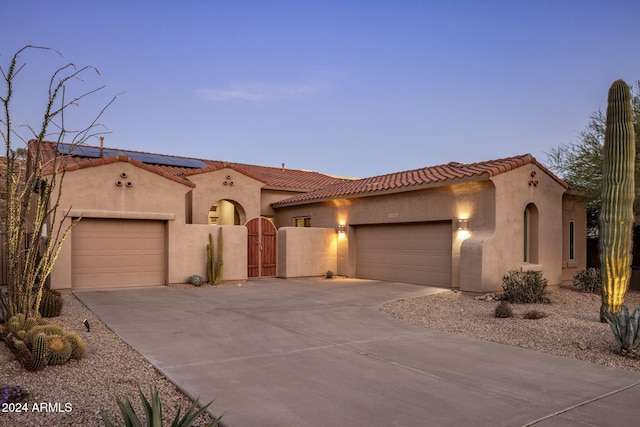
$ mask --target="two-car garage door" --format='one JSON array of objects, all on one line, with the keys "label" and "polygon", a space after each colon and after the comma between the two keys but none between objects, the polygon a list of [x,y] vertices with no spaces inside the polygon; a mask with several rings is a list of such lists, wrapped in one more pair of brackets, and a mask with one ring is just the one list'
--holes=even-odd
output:
[{"label": "two-car garage door", "polygon": [[165,285],[166,258],[165,253],[165,221],[103,219],[83,218],[72,230],[72,288],[77,289],[157,285]]},{"label": "two-car garage door", "polygon": [[448,221],[423,223],[372,225],[356,226],[356,276],[362,278],[413,283],[446,287],[452,287],[452,224]]}]

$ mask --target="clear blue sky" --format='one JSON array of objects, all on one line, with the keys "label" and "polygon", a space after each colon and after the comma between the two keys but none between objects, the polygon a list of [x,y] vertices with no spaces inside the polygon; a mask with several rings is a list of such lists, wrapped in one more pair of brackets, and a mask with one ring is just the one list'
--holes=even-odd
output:
[{"label": "clear blue sky", "polygon": [[89,76],[83,83],[85,89],[104,84],[106,88],[74,110],[76,120],[87,118],[113,95],[122,93],[100,121],[108,127],[106,146],[212,159],[305,169],[334,174],[369,176],[455,161],[474,162],[530,152],[544,163],[549,149],[575,140],[593,111],[606,108],[607,88],[619,77],[631,84],[640,78],[640,2],[610,0],[400,1],[64,1],[3,1],[0,31],[0,62],[5,68],[13,52],[28,43],[55,48],[65,56],[33,51],[23,57],[27,65],[16,88],[15,121],[34,123],[42,104],[47,74],[66,62],[97,67],[101,76]]}]

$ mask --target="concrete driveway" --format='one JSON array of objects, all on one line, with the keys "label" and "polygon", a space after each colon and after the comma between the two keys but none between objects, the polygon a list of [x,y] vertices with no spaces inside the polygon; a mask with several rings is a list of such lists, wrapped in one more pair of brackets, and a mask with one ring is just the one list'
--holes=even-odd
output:
[{"label": "concrete driveway", "polygon": [[267,279],[234,286],[181,289],[164,287],[74,292],[101,320],[144,356],[185,393],[205,403],[213,399],[212,415],[224,413],[223,424],[240,427],[261,426],[526,426],[637,426],[640,418],[640,374],[415,327],[387,318],[377,310],[380,304],[390,300],[430,294],[441,290],[417,285],[359,280],[290,281]]}]

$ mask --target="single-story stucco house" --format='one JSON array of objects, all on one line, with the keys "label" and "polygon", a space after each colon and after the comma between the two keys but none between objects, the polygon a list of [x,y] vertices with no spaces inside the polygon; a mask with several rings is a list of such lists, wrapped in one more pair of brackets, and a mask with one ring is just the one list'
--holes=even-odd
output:
[{"label": "single-story stucco house", "polygon": [[[452,163],[361,179],[349,179],[308,171],[208,160],[101,147],[78,146],[44,141],[39,144],[43,163],[62,155],[66,166],[60,206],[69,215],[64,221],[81,218],[63,247],[51,276],[51,288],[90,288],[184,283],[191,274],[206,276],[206,247],[209,233],[216,237],[221,229],[224,239],[224,280],[241,281],[253,277],[294,277],[323,275],[328,269],[339,275],[440,286],[475,293],[499,291],[503,274],[517,268],[540,270],[552,286],[571,279],[575,272],[586,267],[586,219],[584,203],[565,184],[529,154],[471,164]],[[36,152],[34,141],[30,143],[30,157]]]}]

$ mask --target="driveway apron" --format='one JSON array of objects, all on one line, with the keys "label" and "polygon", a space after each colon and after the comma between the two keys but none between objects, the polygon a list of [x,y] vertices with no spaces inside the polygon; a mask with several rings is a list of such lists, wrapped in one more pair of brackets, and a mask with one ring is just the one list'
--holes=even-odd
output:
[{"label": "driveway apron", "polygon": [[437,293],[443,289],[398,283],[350,279],[301,281],[270,279],[253,281],[235,286],[188,288],[161,287],[109,290],[78,291],[74,294],[105,323],[191,398],[200,397],[201,403],[216,399],[209,411],[216,416],[224,413],[223,424],[240,427],[297,426],[564,426],[637,426],[640,418],[640,374],[407,325],[384,316],[377,308],[386,301]]}]

